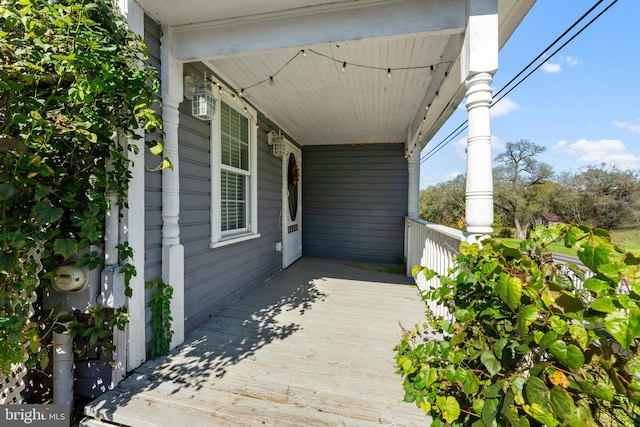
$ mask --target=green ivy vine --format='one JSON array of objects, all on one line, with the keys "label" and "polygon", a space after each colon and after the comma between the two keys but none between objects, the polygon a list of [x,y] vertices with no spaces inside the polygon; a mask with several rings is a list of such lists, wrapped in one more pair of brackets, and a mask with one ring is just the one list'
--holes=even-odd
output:
[{"label": "green ivy vine", "polygon": [[[604,230],[580,226],[557,225],[549,228],[539,227],[518,247],[493,239],[484,240],[481,245],[463,242],[449,275],[439,277],[441,286],[424,294],[425,299],[436,300],[448,307],[456,320],[452,322],[428,314],[424,324],[405,330],[401,341],[396,348],[397,373],[404,378],[405,401],[414,403],[433,418],[432,426],[557,426],[640,425],[640,256],[612,244],[608,233]],[[584,271],[572,264],[567,271],[556,264],[546,246],[560,237],[568,247],[576,247],[581,261],[594,274],[586,279]],[[416,267],[413,274],[424,274],[430,279],[438,275],[425,267]],[[575,287],[572,274],[584,281],[584,286]]]},{"label": "green ivy vine", "polygon": [[[113,0],[8,0],[0,3],[0,369],[8,374],[11,364],[23,361],[26,352],[31,353],[31,366],[46,356],[46,349],[41,345],[45,324],[29,317],[30,297],[41,290],[40,280],[56,266],[83,248],[103,243],[105,213],[110,206],[105,192],[116,193],[121,207],[126,206],[127,185],[131,177],[129,153],[138,149],[127,141],[142,138],[138,131],[151,132],[160,127],[160,119],[152,107],[159,89],[158,73],[146,64],[147,52],[142,39],[130,31]],[[161,152],[162,143],[149,141],[146,146],[155,154]],[[100,260],[88,255],[81,262],[98,268]],[[135,273],[134,267],[125,265],[124,272],[127,282]],[[134,255],[126,244],[119,248],[130,258]],[[113,163],[107,172],[106,159]],[[34,248],[40,256],[32,256]],[[127,284],[127,296],[132,294]]]},{"label": "green ivy vine", "polygon": [[150,349],[150,355],[152,359],[169,353],[173,332],[171,328],[172,320],[170,303],[173,295],[173,289],[170,285],[165,283],[160,277],[154,280],[146,283],[146,289],[154,289],[150,305],[153,334],[153,342]]}]

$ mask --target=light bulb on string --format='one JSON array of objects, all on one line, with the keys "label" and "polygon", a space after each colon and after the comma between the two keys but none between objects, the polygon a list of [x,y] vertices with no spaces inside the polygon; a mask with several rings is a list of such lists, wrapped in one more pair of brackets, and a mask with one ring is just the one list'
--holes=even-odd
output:
[{"label": "light bulb on string", "polygon": [[246,106],[243,108],[243,112],[246,113],[248,112],[248,110]]},{"label": "light bulb on string", "polygon": [[302,49],[301,52],[303,57],[305,58],[307,57],[307,53],[306,50]]},{"label": "light bulb on string", "polygon": [[271,77],[270,75],[269,79],[269,83],[271,86],[275,86],[276,83],[272,75]]},{"label": "light bulb on string", "polygon": [[391,70],[392,69],[388,68],[387,73],[387,78],[391,78],[392,75]]},{"label": "light bulb on string", "polygon": [[346,68],[347,64],[348,63],[344,62],[343,63],[341,70],[343,73],[346,72]]},{"label": "light bulb on string", "polygon": [[223,94],[223,90],[221,86],[217,86],[219,87],[218,92],[219,90],[219,94]]},{"label": "light bulb on string", "polygon": [[238,96],[240,97],[243,97],[244,95],[244,90],[243,88],[238,92]]}]

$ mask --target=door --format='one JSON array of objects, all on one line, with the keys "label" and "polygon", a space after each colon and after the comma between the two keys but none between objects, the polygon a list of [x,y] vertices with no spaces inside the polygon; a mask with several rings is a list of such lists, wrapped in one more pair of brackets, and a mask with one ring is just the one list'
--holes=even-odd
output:
[{"label": "door", "polygon": [[286,140],[285,147],[285,152],[282,163],[282,214],[283,225],[282,229],[283,253],[283,268],[286,268],[302,256],[302,187],[301,150]]}]

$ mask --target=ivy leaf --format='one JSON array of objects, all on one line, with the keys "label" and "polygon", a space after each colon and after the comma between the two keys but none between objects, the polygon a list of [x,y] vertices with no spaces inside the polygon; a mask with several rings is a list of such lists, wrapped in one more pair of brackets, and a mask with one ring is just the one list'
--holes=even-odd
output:
[{"label": "ivy leaf", "polygon": [[587,331],[583,324],[579,323],[574,323],[569,327],[569,331],[572,337],[580,347],[584,350],[586,350],[589,342],[588,335]]},{"label": "ivy leaf", "polygon": [[567,345],[564,341],[560,340],[553,343],[549,346],[549,350],[553,356],[570,369],[578,369],[584,365],[585,359],[584,355],[577,346],[571,344]]},{"label": "ivy leaf", "polygon": [[550,346],[551,344],[557,340],[558,336],[557,332],[551,331],[547,331],[540,340],[539,343],[540,349],[543,350]]},{"label": "ivy leaf", "polygon": [[39,225],[44,225],[52,223],[58,221],[62,216],[64,212],[62,208],[55,207],[48,201],[43,201],[38,203],[34,206],[33,211]]},{"label": "ivy leaf", "polygon": [[63,239],[56,239],[54,243],[54,253],[62,256],[67,259],[78,251],[78,244],[75,239],[71,238],[67,238]]},{"label": "ivy leaf", "polygon": [[452,396],[436,396],[436,405],[440,410],[445,421],[450,424],[458,418],[460,414],[460,408],[459,404],[456,399]]},{"label": "ivy leaf", "polygon": [[558,333],[560,335],[564,335],[568,330],[568,325],[566,321],[560,317],[558,316],[551,316],[549,319],[549,324],[551,327],[551,329]]},{"label": "ivy leaf", "polygon": [[498,425],[496,420],[498,411],[498,406],[499,402],[498,399],[489,399],[485,401],[483,406],[481,416],[484,426],[489,427],[493,427]]},{"label": "ivy leaf", "polygon": [[502,368],[501,364],[494,354],[490,350],[486,350],[488,351],[483,352],[480,358],[483,364],[487,369],[491,375],[491,376],[495,376]]},{"label": "ivy leaf", "polygon": [[156,155],[160,155],[162,152],[164,148],[163,142],[159,141],[153,146],[149,147],[149,150],[151,154]]},{"label": "ivy leaf", "polygon": [[522,283],[520,279],[503,273],[496,284],[495,288],[501,298],[509,307],[512,311],[516,311],[517,307],[519,306],[522,294]]},{"label": "ivy leaf", "polygon": [[611,289],[610,283],[604,280],[600,279],[596,277],[591,277],[584,282],[584,287],[589,290],[598,294],[602,291]]},{"label": "ivy leaf", "polygon": [[607,384],[597,384],[597,385],[590,381],[585,380],[581,380],[576,382],[581,391],[590,396],[607,401],[611,402],[614,398],[614,391],[613,387]]},{"label": "ivy leaf", "polygon": [[605,326],[609,332],[625,350],[629,348],[635,338],[640,337],[640,313],[636,310],[625,311],[617,310],[607,315],[605,319]]},{"label": "ivy leaf", "polygon": [[520,334],[524,336],[528,333],[528,328],[533,322],[537,320],[539,313],[537,309],[534,305],[529,305],[524,307],[520,313],[518,320],[518,330]]},{"label": "ivy leaf", "polygon": [[561,420],[569,417],[577,412],[573,399],[564,388],[555,385],[551,391],[550,397],[550,401],[551,407],[555,416]]},{"label": "ivy leaf", "polygon": [[607,313],[612,313],[618,309],[615,304],[613,298],[607,297],[602,297],[604,298],[599,298],[592,301],[590,305],[592,309],[602,312]]},{"label": "ivy leaf", "polygon": [[628,272],[629,268],[625,263],[618,262],[602,265],[598,268],[598,272],[602,274],[608,278],[616,282]]},{"label": "ivy leaf", "polygon": [[525,411],[531,415],[535,419],[541,423],[549,427],[554,427],[559,424],[558,420],[549,412],[551,412],[542,405],[538,403],[532,403],[529,407],[525,407]]},{"label": "ivy leaf", "polygon": [[589,245],[584,245],[583,250],[578,252],[578,257],[587,267],[593,271],[599,271],[598,268],[600,265],[608,263],[609,258],[609,254],[612,252],[613,248],[610,244],[602,244],[595,247],[595,248]]},{"label": "ivy leaf", "polygon": [[559,233],[553,228],[549,227],[545,227],[539,226],[532,233],[532,235],[538,238],[543,244],[545,246],[555,241],[559,237]]}]

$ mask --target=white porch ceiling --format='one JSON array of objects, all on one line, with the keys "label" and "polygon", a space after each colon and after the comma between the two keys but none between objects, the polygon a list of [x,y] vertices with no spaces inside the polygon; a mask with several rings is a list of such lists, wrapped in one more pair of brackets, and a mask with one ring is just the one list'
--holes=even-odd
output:
[{"label": "white porch ceiling", "polygon": [[[459,56],[463,41],[469,0],[243,0],[137,0],[149,16],[161,23],[164,31],[171,31],[175,36],[175,56],[183,62],[202,61],[234,89],[245,88],[246,99],[301,145],[396,142],[409,142],[421,132],[425,144],[456,108],[463,96],[460,74]],[[498,0],[501,47],[535,0]],[[266,82],[256,85],[274,75],[275,86]],[[302,48],[308,52],[306,58],[298,54]],[[342,62],[347,62],[346,72],[341,72]],[[391,68],[392,76],[387,78],[387,68]],[[488,4],[492,0],[478,0]]]}]

